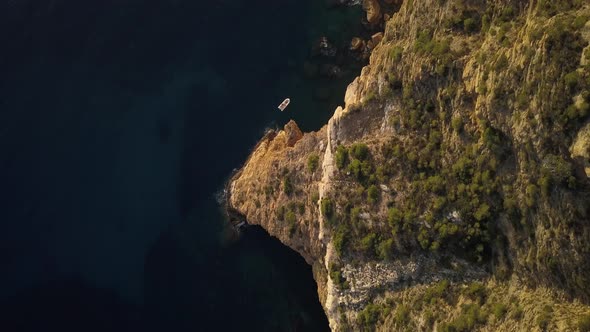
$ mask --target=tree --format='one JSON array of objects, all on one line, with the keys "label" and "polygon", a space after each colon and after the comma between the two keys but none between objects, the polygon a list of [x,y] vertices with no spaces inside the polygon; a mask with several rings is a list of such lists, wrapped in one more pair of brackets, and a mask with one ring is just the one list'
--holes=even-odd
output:
[{"label": "tree", "polygon": [[317,168],[319,164],[319,157],[318,155],[314,153],[309,156],[307,162],[307,167],[310,172],[314,172]]},{"label": "tree", "polygon": [[336,148],[335,159],[336,165],[339,169],[343,169],[348,162],[348,151],[344,146],[340,145]]},{"label": "tree", "polygon": [[351,149],[351,153],[353,157],[357,159],[362,161],[366,159],[367,158],[369,154],[369,150],[366,144],[362,143],[356,143],[352,145]]},{"label": "tree", "polygon": [[367,191],[368,201],[370,204],[374,204],[379,200],[380,196],[380,192],[378,188],[374,185],[371,185],[368,189]]},{"label": "tree", "polygon": [[463,127],[463,122],[461,117],[459,116],[455,116],[452,120],[452,128],[453,128],[455,132],[459,133],[462,131]]},{"label": "tree", "polygon": [[393,239],[388,239],[380,242],[378,246],[377,247],[377,253],[380,259],[383,260],[388,260],[392,258],[393,250]]},{"label": "tree", "polygon": [[325,218],[330,219],[333,217],[334,213],[334,209],[332,201],[328,198],[323,198],[321,202],[321,211]]},{"label": "tree", "polygon": [[479,221],[481,221],[490,217],[490,207],[488,204],[484,203],[477,209],[477,210],[474,214],[474,218]]}]

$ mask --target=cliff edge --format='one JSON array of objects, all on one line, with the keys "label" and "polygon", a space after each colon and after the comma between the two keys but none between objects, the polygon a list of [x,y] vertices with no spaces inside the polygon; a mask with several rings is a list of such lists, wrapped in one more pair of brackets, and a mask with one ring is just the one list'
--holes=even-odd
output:
[{"label": "cliff edge", "polygon": [[361,330],[438,331],[590,330],[590,143],[589,134],[590,92],[590,5],[582,1],[528,1],[406,0],[387,22],[384,36],[371,54],[370,63],[348,87],[344,103],[321,130],[304,134],[292,120],[281,131],[271,131],[259,142],[241,170],[229,181],[229,207],[252,224],[260,225],[286,245],[299,252],[312,267],[320,298],[333,331]]}]

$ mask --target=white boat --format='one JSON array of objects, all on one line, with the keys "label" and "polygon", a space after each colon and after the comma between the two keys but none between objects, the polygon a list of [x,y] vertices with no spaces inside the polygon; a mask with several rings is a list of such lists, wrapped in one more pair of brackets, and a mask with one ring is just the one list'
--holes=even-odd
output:
[{"label": "white boat", "polygon": [[279,110],[284,111],[289,104],[290,103],[290,99],[288,98],[286,98],[278,107]]}]

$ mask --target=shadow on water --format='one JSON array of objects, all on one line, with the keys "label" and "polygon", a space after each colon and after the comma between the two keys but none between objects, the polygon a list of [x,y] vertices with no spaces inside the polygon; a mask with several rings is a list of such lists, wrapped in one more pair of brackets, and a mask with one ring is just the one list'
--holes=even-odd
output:
[{"label": "shadow on water", "polygon": [[206,244],[190,240],[203,229],[198,220],[164,234],[150,251],[146,263],[145,274],[146,278],[145,301],[148,324],[158,330],[173,326],[180,331],[193,331],[198,328],[253,331],[328,331],[327,321],[317,298],[316,285],[311,277],[311,268],[299,255],[268,235],[262,228],[252,227],[244,231],[239,241],[231,241],[224,246],[211,249]]},{"label": "shadow on water", "polygon": [[[51,330],[131,330],[178,331],[193,330],[320,331],[328,329],[310,270],[301,257],[259,229],[252,228],[237,242],[223,243],[221,217],[212,195],[232,169],[240,165],[268,123],[284,124],[292,116],[306,130],[317,130],[342,100],[346,83],[355,75],[354,67],[338,82],[325,78],[310,82],[301,71],[312,44],[329,24],[334,37],[349,18],[358,23],[360,9],[331,11],[335,22],[329,20],[322,1],[280,0],[159,1],[129,0],[121,1],[23,0],[0,2],[0,73],[0,214],[3,222],[0,285],[0,314],[22,331]],[[293,100],[287,112],[279,113],[275,106],[288,95]]]},{"label": "shadow on water", "polygon": [[311,276],[311,268],[299,255],[268,235],[261,227],[253,226],[245,230],[238,241],[231,240],[221,247],[216,236],[221,234],[219,215],[214,213],[216,202],[210,201],[211,209],[204,215],[183,224],[174,226],[162,234],[150,250],[146,258],[144,273],[144,302],[142,306],[133,305],[113,291],[92,286],[80,279],[51,282],[23,291],[0,304],[3,327],[8,327],[7,331],[46,331],[50,330],[73,331],[196,331],[202,330],[243,331],[328,331],[328,323],[317,298],[316,285]]}]

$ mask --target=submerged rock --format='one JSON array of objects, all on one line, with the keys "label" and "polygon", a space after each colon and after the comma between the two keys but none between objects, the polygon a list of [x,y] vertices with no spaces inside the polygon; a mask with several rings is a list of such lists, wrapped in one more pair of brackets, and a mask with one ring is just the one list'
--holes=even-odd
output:
[{"label": "submerged rock", "polygon": [[323,76],[331,78],[340,78],[342,75],[342,71],[340,67],[336,65],[332,64],[325,64],[320,67],[320,72]]},{"label": "submerged rock", "polygon": [[303,73],[306,78],[311,79],[315,78],[318,75],[319,69],[318,65],[309,61],[305,61],[303,65]]},{"label": "submerged rock", "polygon": [[326,57],[335,57],[337,52],[337,48],[331,43],[327,37],[323,36],[324,37],[320,37],[316,44],[314,45],[313,50],[314,55],[318,55]]}]

